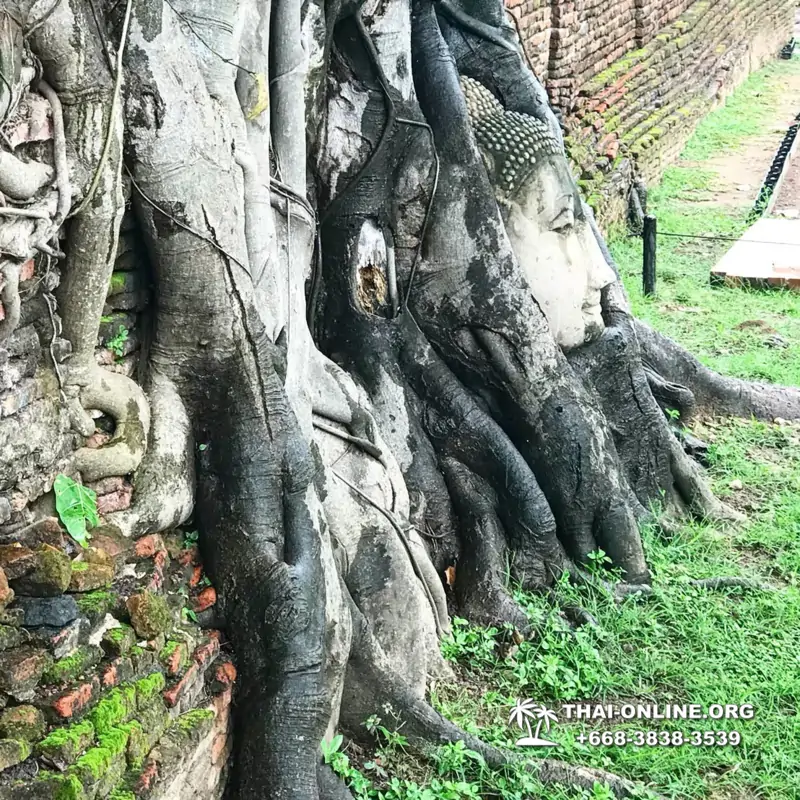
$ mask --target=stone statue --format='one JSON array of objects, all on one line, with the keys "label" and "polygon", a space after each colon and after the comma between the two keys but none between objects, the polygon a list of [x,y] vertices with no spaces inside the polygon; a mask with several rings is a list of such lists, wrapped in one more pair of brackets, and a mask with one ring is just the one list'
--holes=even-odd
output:
[{"label": "stone statue", "polygon": [[560,143],[544,123],[529,115],[507,111],[483,85],[472,79],[462,76],[461,81],[476,139],[492,181],[514,252],[525,273],[533,294],[546,316],[556,341],[566,351],[596,340],[604,329],[601,307],[601,290],[617,279],[605,260],[584,213],[579,193]]}]

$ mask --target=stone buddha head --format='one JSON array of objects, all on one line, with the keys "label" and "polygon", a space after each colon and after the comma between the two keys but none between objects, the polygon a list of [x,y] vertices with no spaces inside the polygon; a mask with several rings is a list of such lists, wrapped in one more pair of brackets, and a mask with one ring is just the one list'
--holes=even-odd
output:
[{"label": "stone buddha head", "polygon": [[533,295],[545,314],[555,339],[565,351],[597,339],[604,329],[601,307],[601,290],[617,279],[605,260],[584,212],[579,192],[572,177],[563,149],[545,123],[529,115],[507,111],[482,84],[463,76],[461,81],[476,139],[493,185],[514,252],[526,276]]}]

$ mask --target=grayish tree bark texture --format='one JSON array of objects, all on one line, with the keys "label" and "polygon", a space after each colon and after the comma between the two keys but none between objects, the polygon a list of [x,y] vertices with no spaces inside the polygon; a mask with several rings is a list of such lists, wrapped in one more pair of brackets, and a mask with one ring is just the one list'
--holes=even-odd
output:
[{"label": "grayish tree bark texture", "polygon": [[[77,449],[72,466],[87,480],[132,474],[135,488],[133,508],[108,518],[130,537],[194,520],[238,658],[240,678],[231,796],[302,800],[349,795],[330,772],[320,768],[320,742],[339,728],[357,738],[368,715],[387,709],[412,741],[464,741],[498,767],[512,757],[474,739],[437,714],[425,699],[428,677],[449,674],[437,647],[453,609],[481,624],[511,623],[525,636],[530,626],[506,588],[509,575],[529,590],[544,590],[566,570],[578,579],[589,554],[601,547],[631,585],[650,581],[638,528],[658,503],[671,515],[736,516],[712,496],[662,409],[799,418],[798,391],[736,382],[711,373],[674,343],[632,319],[619,281],[605,282],[601,324],[581,347],[562,348],[545,301],[538,294],[524,211],[547,193],[531,188],[550,179],[567,205],[548,224],[549,241],[568,242],[582,230],[612,269],[609,253],[567,170],[560,129],[498,0],[126,0],[6,0],[2,47],[3,108],[20,92],[38,92],[51,103],[54,147],[33,164],[4,153],[1,175],[2,340],[17,326],[20,264],[32,257],[62,260],[57,310],[73,354],[57,372],[54,394],[78,435],[92,434],[91,410],[110,414],[117,427],[106,447]],[[156,302],[140,381],[104,372],[92,358],[125,208],[124,184],[151,262]],[[533,767],[542,779],[588,786],[601,777],[624,796],[632,787],[620,779],[546,760]],[[446,596],[444,571],[456,578]]]}]

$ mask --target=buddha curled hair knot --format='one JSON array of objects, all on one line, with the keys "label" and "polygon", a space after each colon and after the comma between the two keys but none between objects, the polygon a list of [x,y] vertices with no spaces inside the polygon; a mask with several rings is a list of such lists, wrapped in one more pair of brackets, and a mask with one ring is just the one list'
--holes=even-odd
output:
[{"label": "buddha curled hair knot", "polygon": [[492,176],[499,189],[508,196],[513,196],[527,181],[534,170],[538,158],[553,155],[563,155],[563,148],[545,123],[529,115],[512,111],[506,111],[496,98],[481,84],[473,79],[462,76],[461,81],[473,130],[478,144],[491,165]]}]

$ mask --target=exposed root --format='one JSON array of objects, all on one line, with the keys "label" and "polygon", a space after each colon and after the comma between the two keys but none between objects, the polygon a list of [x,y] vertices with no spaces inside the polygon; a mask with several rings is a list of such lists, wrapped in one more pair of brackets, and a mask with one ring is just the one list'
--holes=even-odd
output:
[{"label": "exposed root", "polygon": [[747,418],[751,416],[768,421],[779,419],[795,420],[800,419],[800,389],[745,381],[720,375],[705,367],[691,354],[675,342],[639,320],[634,320],[635,331],[641,347],[644,360],[667,381],[687,388],[694,397],[698,407],[709,413],[720,413]]},{"label": "exposed root", "polygon": [[699,518],[722,522],[742,522],[746,520],[746,516],[719,500],[711,491],[702,474],[700,466],[687,455],[679,441],[673,437],[670,443],[671,455],[671,469],[676,488],[692,513]]},{"label": "exposed root", "polygon": [[19,278],[21,270],[21,262],[4,259],[0,262],[0,302],[5,312],[5,318],[0,321],[0,343],[10,337],[16,329],[19,323],[21,306],[19,294]]},{"label": "exposed root", "polygon": [[653,595],[654,591],[652,586],[645,584],[630,584],[622,583],[616,585],[613,589],[613,595],[617,601],[621,601],[627,597],[635,595],[639,595],[643,597],[649,597]]},{"label": "exposed root", "polygon": [[640,788],[637,784],[607,771],[598,769],[571,764],[555,759],[544,759],[533,763],[538,764],[538,771],[537,776],[542,783],[577,787],[592,792],[595,783],[607,784],[618,798],[624,798],[635,796]]},{"label": "exposed root", "polygon": [[190,422],[183,402],[171,381],[155,372],[149,378],[148,393],[151,421],[147,450],[134,477],[134,491],[132,508],[108,515],[106,521],[118,527],[125,536],[136,538],[150,532],[166,530],[182,523],[189,517],[193,509],[195,487],[194,460]]},{"label": "exposed root", "polygon": [[652,394],[662,409],[674,409],[680,412],[680,418],[684,423],[690,421],[696,411],[696,402],[693,394],[685,387],[667,380],[654,370],[650,368],[645,364],[644,369]]},{"label": "exposed root", "polygon": [[530,633],[530,623],[524,612],[506,590],[507,550],[502,528],[487,484],[454,459],[444,459],[441,464],[461,525],[462,552],[456,573],[454,590],[461,613],[474,623],[489,626],[498,626],[509,623],[526,635]]},{"label": "exposed root", "polygon": [[353,796],[349,790],[333,771],[330,767],[324,764],[319,764],[317,770],[317,777],[319,789],[319,796],[320,800],[352,800]]},{"label": "exposed root", "polygon": [[136,383],[123,375],[105,370],[98,366],[92,365],[81,382],[83,386],[80,392],[80,398],[83,408],[100,410],[112,416],[116,424],[114,435],[108,444],[98,449],[82,448],[76,452],[74,465],[87,483],[107,477],[127,475],[134,472],[141,462],[147,447],[147,438],[150,425],[150,408],[144,393]]},{"label": "exposed root", "polygon": [[71,190],[66,149],[66,140],[62,107],[57,94],[45,81],[40,81],[38,89],[51,105],[53,124],[53,140],[55,171],[58,191],[58,203],[55,215],[52,222],[52,229],[50,234],[44,238],[48,239],[58,230],[68,214],[71,204]]},{"label": "exposed root", "polygon": [[596,618],[583,607],[570,603],[564,603],[556,591],[550,590],[547,594],[554,606],[560,610],[563,615],[573,626],[578,627],[586,626],[594,628],[599,628],[600,626]]},{"label": "exposed root", "polygon": [[52,180],[53,174],[52,168],[38,161],[23,162],[10,153],[0,150],[0,193],[14,200],[22,202],[30,200],[39,190]]}]

